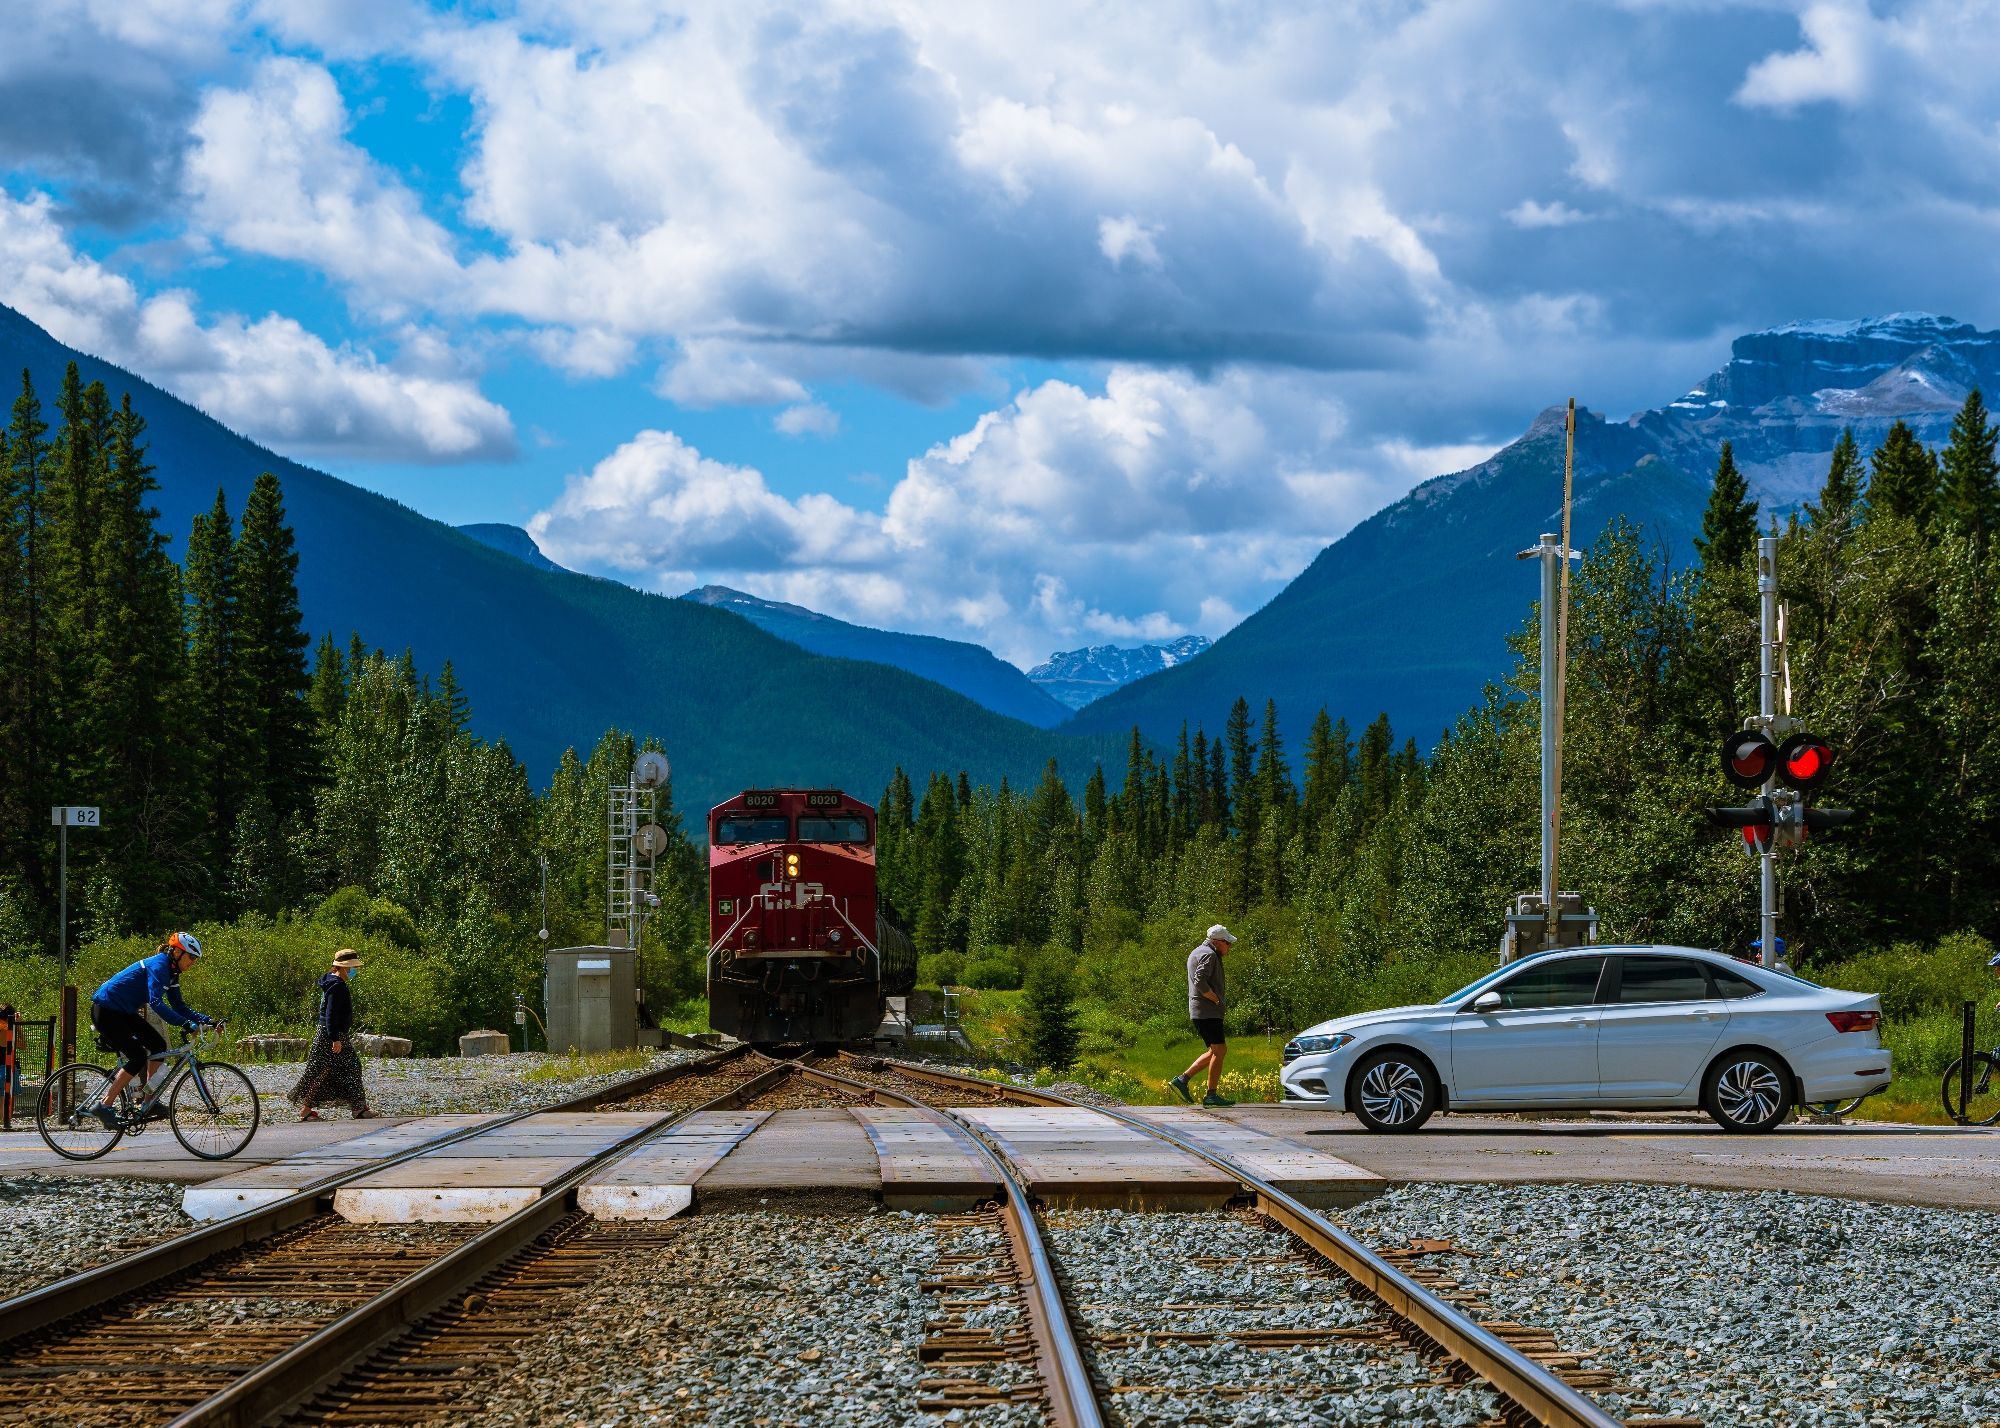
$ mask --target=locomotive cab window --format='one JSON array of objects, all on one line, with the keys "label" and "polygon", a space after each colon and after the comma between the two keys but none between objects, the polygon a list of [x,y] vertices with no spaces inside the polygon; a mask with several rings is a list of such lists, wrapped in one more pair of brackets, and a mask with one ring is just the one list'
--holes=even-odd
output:
[{"label": "locomotive cab window", "polygon": [[865,843],[869,841],[868,820],[859,816],[801,816],[798,825],[798,841],[812,843]]},{"label": "locomotive cab window", "polygon": [[714,841],[717,845],[734,845],[785,841],[789,835],[789,821],[786,816],[730,816],[717,819]]}]

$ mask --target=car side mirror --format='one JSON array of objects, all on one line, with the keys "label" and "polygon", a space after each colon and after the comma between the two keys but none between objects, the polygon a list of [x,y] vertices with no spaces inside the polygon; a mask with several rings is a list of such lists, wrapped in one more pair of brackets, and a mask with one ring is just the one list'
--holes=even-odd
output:
[{"label": "car side mirror", "polygon": [[1485,1013],[1500,1010],[1503,1006],[1503,999],[1497,991],[1487,991],[1478,996],[1467,1006],[1466,1010],[1477,1013]]}]

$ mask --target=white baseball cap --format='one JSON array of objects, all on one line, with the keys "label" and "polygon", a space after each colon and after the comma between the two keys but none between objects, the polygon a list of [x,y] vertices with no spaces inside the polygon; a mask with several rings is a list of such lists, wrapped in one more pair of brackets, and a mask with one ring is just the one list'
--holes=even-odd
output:
[{"label": "white baseball cap", "polygon": [[1216,924],[1209,928],[1206,935],[1206,940],[1222,940],[1233,945],[1237,938],[1224,925]]}]

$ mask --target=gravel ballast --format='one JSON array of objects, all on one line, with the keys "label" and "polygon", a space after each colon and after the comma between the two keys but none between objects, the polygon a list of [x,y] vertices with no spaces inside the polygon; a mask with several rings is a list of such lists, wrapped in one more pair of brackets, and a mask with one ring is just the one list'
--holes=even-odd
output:
[{"label": "gravel ballast", "polygon": [[[677,1049],[655,1052],[643,1067],[584,1075],[569,1079],[529,1079],[528,1073],[548,1065],[566,1071],[568,1058],[539,1053],[453,1058],[364,1058],[363,1064],[370,1109],[379,1115],[400,1116],[464,1113],[506,1113],[555,1104],[634,1076],[711,1054]],[[295,1110],[284,1098],[303,1071],[303,1062],[249,1063],[243,1066],[257,1089],[267,1117],[280,1121],[297,1118]],[[331,1119],[347,1116],[346,1107],[321,1106],[321,1116]]]},{"label": "gravel ballast", "polygon": [[591,1284],[587,1306],[555,1330],[516,1349],[517,1361],[479,1409],[456,1421],[491,1428],[549,1424],[606,1425],[700,1423],[732,1428],[785,1424],[841,1428],[965,1421],[1006,1426],[1040,1424],[1040,1409],[1019,1405],[942,1418],[919,1411],[920,1384],[936,1372],[919,1358],[927,1321],[940,1313],[940,1296],[924,1287],[942,1254],[980,1251],[983,1226],[930,1216],[874,1211],[859,1214],[770,1209],[701,1214],[682,1222],[665,1243],[619,1259]]},{"label": "gravel ballast", "polygon": [[1562,1345],[1644,1395],[1643,1404],[1603,1395],[1607,1410],[1695,1416],[1708,1425],[1809,1425],[1813,1428],[2000,1423],[2000,1343],[1993,1334],[2000,1279],[2000,1217],[1987,1213],[1895,1206],[1776,1192],[1735,1192],[1642,1185],[1453,1185],[1403,1187],[1340,1216],[1364,1241],[1395,1246],[1416,1237],[1450,1239],[1472,1251],[1441,1266],[1503,1317],[1550,1330]]},{"label": "gravel ballast", "polygon": [[1,1298],[21,1293],[180,1234],[193,1226],[180,1207],[184,1187],[177,1184],[22,1174],[0,1177],[0,1259],[9,1267]]},{"label": "gravel ballast", "polygon": [[[1131,1425],[1176,1425],[1188,1422],[1333,1428],[1367,1424],[1474,1425],[1490,1419],[1497,1400],[1484,1386],[1443,1384],[1441,1370],[1393,1335],[1372,1302],[1351,1294],[1346,1279],[1283,1232],[1247,1214],[1189,1214],[1060,1209],[1042,1215],[1043,1232],[1058,1266],[1069,1306],[1117,1421]],[[1271,1330],[1332,1331],[1313,1343],[1251,1345],[1245,1337]]]}]

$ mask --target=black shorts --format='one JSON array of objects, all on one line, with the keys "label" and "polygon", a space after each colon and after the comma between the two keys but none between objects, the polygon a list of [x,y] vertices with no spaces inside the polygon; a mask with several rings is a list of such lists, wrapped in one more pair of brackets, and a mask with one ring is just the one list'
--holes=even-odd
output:
[{"label": "black shorts", "polygon": [[1223,1045],[1225,1041],[1223,1018],[1218,1017],[1213,1018],[1197,1018],[1190,1020],[1194,1031],[1204,1044],[1211,1047]]},{"label": "black shorts", "polygon": [[148,1060],[164,1054],[167,1048],[165,1040],[141,1015],[119,1011],[93,1001],[90,1012],[91,1023],[105,1047],[120,1056],[124,1067],[136,1077],[144,1077]]}]

